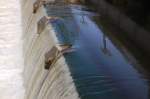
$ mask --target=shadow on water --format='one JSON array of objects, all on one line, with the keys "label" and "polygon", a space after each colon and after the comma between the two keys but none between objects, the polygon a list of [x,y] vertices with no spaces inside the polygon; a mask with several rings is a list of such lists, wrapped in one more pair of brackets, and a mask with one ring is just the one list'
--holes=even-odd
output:
[{"label": "shadow on water", "polygon": [[63,8],[55,6],[46,6],[47,12],[50,16],[54,16],[59,17],[61,18],[52,22],[51,22],[56,31],[56,35],[58,39],[61,44],[67,43],[72,44],[75,49],[75,51],[70,53],[64,54],[64,56],[69,67],[76,86],[78,92],[81,98],[82,99],[148,99],[148,82],[141,73],[140,74],[136,68],[140,64],[132,64],[132,62],[127,59],[122,51],[117,47],[115,45],[110,39],[102,30],[99,26],[97,26],[96,22],[92,21],[91,17],[96,14],[88,12],[88,10],[84,11],[85,8],[81,6],[73,5],[69,5],[68,8],[64,7]]}]

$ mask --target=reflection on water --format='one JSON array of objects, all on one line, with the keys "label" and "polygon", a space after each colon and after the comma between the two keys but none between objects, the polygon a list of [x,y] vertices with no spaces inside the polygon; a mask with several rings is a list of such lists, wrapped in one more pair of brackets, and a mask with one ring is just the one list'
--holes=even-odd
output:
[{"label": "reflection on water", "polygon": [[103,53],[104,53],[110,56],[111,54],[108,48],[107,47],[107,40],[105,39],[107,39],[104,33],[103,35],[103,45],[102,49]]},{"label": "reflection on water", "polygon": [[[53,27],[54,27],[57,34],[56,34],[61,44],[62,43],[68,43],[73,45],[76,49],[76,51],[71,53],[65,54],[64,56],[68,64],[73,78],[78,91],[81,98],[84,99],[148,99],[148,84],[141,74],[135,69],[136,65],[130,64],[132,63],[128,61],[124,55],[103,32],[91,19],[91,15],[93,15],[93,13],[89,14],[91,13],[86,11],[84,12],[81,8],[83,7],[78,6],[76,10],[76,7],[71,6],[66,10],[56,6],[51,8],[47,6],[47,11],[49,14],[49,16],[56,16],[61,18],[57,20],[53,22],[52,21]],[[83,13],[86,13],[83,18]],[[50,13],[53,12],[55,13]]]}]

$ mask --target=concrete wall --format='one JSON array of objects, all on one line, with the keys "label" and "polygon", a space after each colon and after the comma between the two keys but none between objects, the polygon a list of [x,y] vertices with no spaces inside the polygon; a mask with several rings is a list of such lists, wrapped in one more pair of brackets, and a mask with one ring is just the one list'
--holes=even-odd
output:
[{"label": "concrete wall", "polygon": [[150,41],[150,33],[140,26],[133,21],[128,17],[119,11],[118,9],[104,1],[105,0],[87,0],[93,3],[98,9],[98,10],[103,17],[105,17],[109,18],[112,22],[114,24],[121,28],[126,34],[128,37],[129,38],[137,45],[145,51],[149,53],[150,53],[150,46],[148,44]]},{"label": "concrete wall", "polygon": [[63,56],[48,70],[44,70],[45,63],[45,53],[47,53],[53,46],[57,44],[57,39],[54,31],[50,24],[45,27],[44,31],[38,35],[37,30],[37,24],[41,17],[45,16],[47,15],[44,8],[42,7],[39,8],[36,14],[33,14],[33,4],[36,0],[24,0],[22,3],[22,12],[24,32],[23,37],[24,45],[23,43],[24,49],[24,56],[25,60],[24,62],[25,66],[24,71],[24,79],[26,90],[26,95],[25,99],[79,99],[78,95],[68,67]]}]

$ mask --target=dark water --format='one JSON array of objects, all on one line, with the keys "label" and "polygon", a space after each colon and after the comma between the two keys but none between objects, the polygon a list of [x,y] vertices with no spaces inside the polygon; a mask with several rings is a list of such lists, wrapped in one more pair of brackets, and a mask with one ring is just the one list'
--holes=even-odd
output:
[{"label": "dark water", "polygon": [[[68,64],[78,92],[81,98],[82,99],[150,99],[148,98],[149,90],[148,83],[146,79],[144,79],[144,75],[140,74],[136,68],[138,65],[134,64],[134,66],[131,61],[129,61],[124,55],[124,53],[121,53],[120,49],[114,45],[114,43],[103,33],[102,29],[97,26],[96,22],[92,21],[91,16],[93,13],[84,12],[80,7],[77,9],[71,6],[69,10],[66,11],[73,12],[66,15],[66,12],[60,12],[51,13],[52,10],[55,11],[56,9],[49,9],[47,6],[47,10],[50,16],[57,16],[62,18],[51,22],[57,33],[58,34],[56,34],[61,44],[62,43],[72,44],[75,49],[75,51],[67,54],[64,54],[67,64]],[[57,10],[61,11],[61,10],[65,11],[65,8],[64,10],[59,8],[57,8]],[[79,12],[86,13],[84,15]],[[76,14],[79,13],[81,14]]]}]

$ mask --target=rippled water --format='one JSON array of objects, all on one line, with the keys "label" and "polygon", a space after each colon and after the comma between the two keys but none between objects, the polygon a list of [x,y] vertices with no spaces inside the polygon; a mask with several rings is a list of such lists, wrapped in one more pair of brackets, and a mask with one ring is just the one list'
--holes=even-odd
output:
[{"label": "rippled water", "polygon": [[[130,62],[125,55],[121,50],[124,50],[115,46],[115,45],[110,39],[102,30],[99,26],[97,26],[96,22],[92,21],[91,17],[89,13],[83,11],[80,6],[74,8],[74,6],[68,7],[66,13],[64,8],[62,11],[61,7],[54,7],[50,8],[49,6],[46,6],[47,12],[49,16],[55,16],[60,17],[60,19],[53,22],[52,23],[60,43],[69,44],[67,43],[72,44],[75,49],[75,51],[64,55],[66,61],[69,67],[71,74],[73,78],[78,92],[80,97],[83,99],[148,99],[149,90],[147,81],[142,74],[140,74],[136,68],[140,65],[138,64],[133,64],[131,60]],[[54,13],[51,13],[53,9]]]}]

